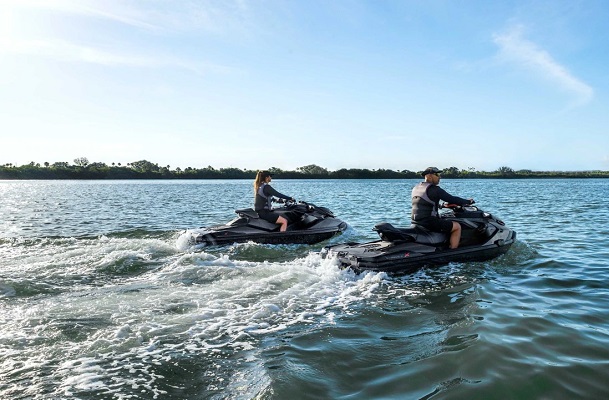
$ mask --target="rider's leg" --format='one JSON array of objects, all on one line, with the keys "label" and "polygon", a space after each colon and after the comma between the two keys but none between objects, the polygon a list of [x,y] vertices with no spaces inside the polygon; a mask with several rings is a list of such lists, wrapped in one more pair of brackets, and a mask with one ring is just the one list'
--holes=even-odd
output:
[{"label": "rider's leg", "polygon": [[453,249],[459,248],[458,247],[461,235],[461,225],[457,222],[453,221],[453,226],[450,235],[450,248]]},{"label": "rider's leg", "polygon": [[280,216],[277,219],[276,224],[280,224],[281,225],[280,230],[280,232],[285,232],[287,228],[288,222],[284,217]]}]

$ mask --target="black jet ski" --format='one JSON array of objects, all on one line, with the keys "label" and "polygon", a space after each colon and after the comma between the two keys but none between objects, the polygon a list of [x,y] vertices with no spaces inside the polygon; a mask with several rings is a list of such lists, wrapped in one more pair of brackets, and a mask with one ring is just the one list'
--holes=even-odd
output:
[{"label": "black jet ski", "polygon": [[340,244],[326,247],[322,250],[322,255],[329,257],[336,257],[342,267],[349,267],[357,272],[368,271],[382,271],[390,273],[407,273],[426,265],[440,265],[452,262],[480,261],[489,260],[507,252],[516,239],[516,232],[505,226],[503,221],[475,206],[443,205],[451,211],[441,213],[441,218],[459,222],[463,228],[458,249],[449,249],[448,243],[449,235],[430,231],[414,223],[408,228],[397,228],[386,222],[380,223],[373,228],[379,235],[381,240],[361,244],[357,243]]},{"label": "black jet ski", "polygon": [[246,242],[253,242],[267,244],[314,244],[327,239],[347,229],[347,224],[339,219],[327,208],[304,202],[295,202],[288,199],[283,206],[272,209],[289,220],[286,232],[279,232],[280,225],[271,223],[259,217],[257,213],[252,208],[236,210],[238,217],[224,225],[218,225],[190,231],[196,244],[219,245]]}]

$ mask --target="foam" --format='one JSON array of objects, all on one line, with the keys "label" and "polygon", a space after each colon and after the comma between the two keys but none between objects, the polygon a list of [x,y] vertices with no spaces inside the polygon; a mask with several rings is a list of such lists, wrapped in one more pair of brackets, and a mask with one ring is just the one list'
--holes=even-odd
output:
[{"label": "foam", "polygon": [[[35,245],[39,251],[31,254],[23,251],[18,255],[29,274],[59,287],[64,284],[70,289],[27,301],[27,308],[13,308],[14,321],[1,327],[0,339],[9,348],[19,348],[11,362],[14,369],[23,368],[23,380],[32,380],[40,369],[49,371],[46,381],[54,383],[56,397],[77,396],[81,393],[96,393],[102,396],[126,397],[136,392],[151,398],[162,397],[163,377],[155,371],[169,363],[192,358],[206,364],[205,370],[218,372],[208,385],[236,385],[240,379],[254,379],[264,385],[264,369],[257,362],[258,341],[302,324],[334,324],[339,315],[347,313],[364,298],[370,298],[382,288],[387,277],[383,274],[357,274],[337,268],[335,260],[323,259],[317,252],[283,262],[233,260],[228,254],[201,251],[186,253],[178,251],[171,243],[156,239],[102,237],[96,239],[80,240],[51,239]],[[125,275],[119,266],[141,261],[146,268],[136,270],[133,275]],[[34,385],[24,393],[40,393],[43,387]],[[53,366],[54,360],[65,360],[58,366]],[[247,361],[248,367],[232,365]],[[222,384],[217,379],[231,380]],[[237,375],[229,372],[239,370]]]}]

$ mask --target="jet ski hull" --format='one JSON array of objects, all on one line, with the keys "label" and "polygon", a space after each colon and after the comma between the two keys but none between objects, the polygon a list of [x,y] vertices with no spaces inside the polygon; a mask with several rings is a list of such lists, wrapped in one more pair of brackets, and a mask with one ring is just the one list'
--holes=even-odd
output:
[{"label": "jet ski hull", "polygon": [[268,222],[258,217],[257,213],[253,209],[235,210],[239,217],[224,225],[218,225],[191,231],[195,244],[216,245],[224,245],[236,243],[252,242],[264,244],[313,244],[321,242],[344,231],[347,227],[346,223],[334,217],[329,209],[306,203],[300,203],[273,210],[287,218],[290,222],[285,232],[279,232],[279,225]]},{"label": "jet ski hull", "polygon": [[321,242],[330,238],[344,231],[348,225],[344,222],[337,219],[337,223],[325,229],[321,229],[301,231],[297,230],[282,232],[277,231],[265,232],[261,232],[258,230],[245,228],[238,231],[221,230],[221,229],[201,231],[195,236],[195,244],[222,245],[237,243],[252,242],[264,244],[313,244]]},{"label": "jet ski hull", "polygon": [[462,213],[448,218],[462,223],[462,235],[460,247],[456,249],[448,249],[448,236],[414,228],[401,229],[391,227],[389,224],[380,224],[376,227],[387,225],[390,227],[379,233],[382,239],[373,242],[340,244],[326,247],[322,250],[322,255],[336,258],[341,267],[351,268],[357,272],[370,271],[398,274],[408,273],[425,266],[435,266],[455,262],[483,261],[492,259],[507,252],[516,239],[516,232],[506,227],[502,221],[495,218],[489,214],[476,210],[476,212]]}]

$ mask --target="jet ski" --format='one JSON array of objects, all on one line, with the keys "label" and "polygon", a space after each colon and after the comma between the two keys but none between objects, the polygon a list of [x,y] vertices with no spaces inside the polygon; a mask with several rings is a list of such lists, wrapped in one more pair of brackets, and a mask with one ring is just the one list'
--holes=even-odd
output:
[{"label": "jet ski", "polygon": [[328,239],[336,234],[343,232],[347,227],[346,223],[339,219],[327,208],[301,201],[297,202],[289,200],[284,202],[282,207],[273,207],[273,211],[288,219],[288,226],[285,232],[279,232],[280,225],[271,223],[259,217],[255,210],[251,208],[236,210],[237,217],[224,225],[217,225],[190,231],[195,244],[220,245],[252,241],[257,243],[270,244],[314,244]]},{"label": "jet ski", "polygon": [[357,272],[368,271],[381,271],[393,274],[405,274],[424,266],[442,265],[451,262],[484,261],[494,258],[507,252],[516,239],[516,232],[506,226],[503,221],[475,206],[446,205],[442,208],[450,209],[441,213],[440,217],[460,223],[462,227],[461,239],[458,249],[449,249],[449,234],[430,231],[419,225],[414,224],[407,228],[398,228],[386,222],[380,223],[373,228],[379,235],[381,240],[365,243],[351,243],[326,246],[321,252],[322,256],[337,258],[341,266],[353,269]]}]

